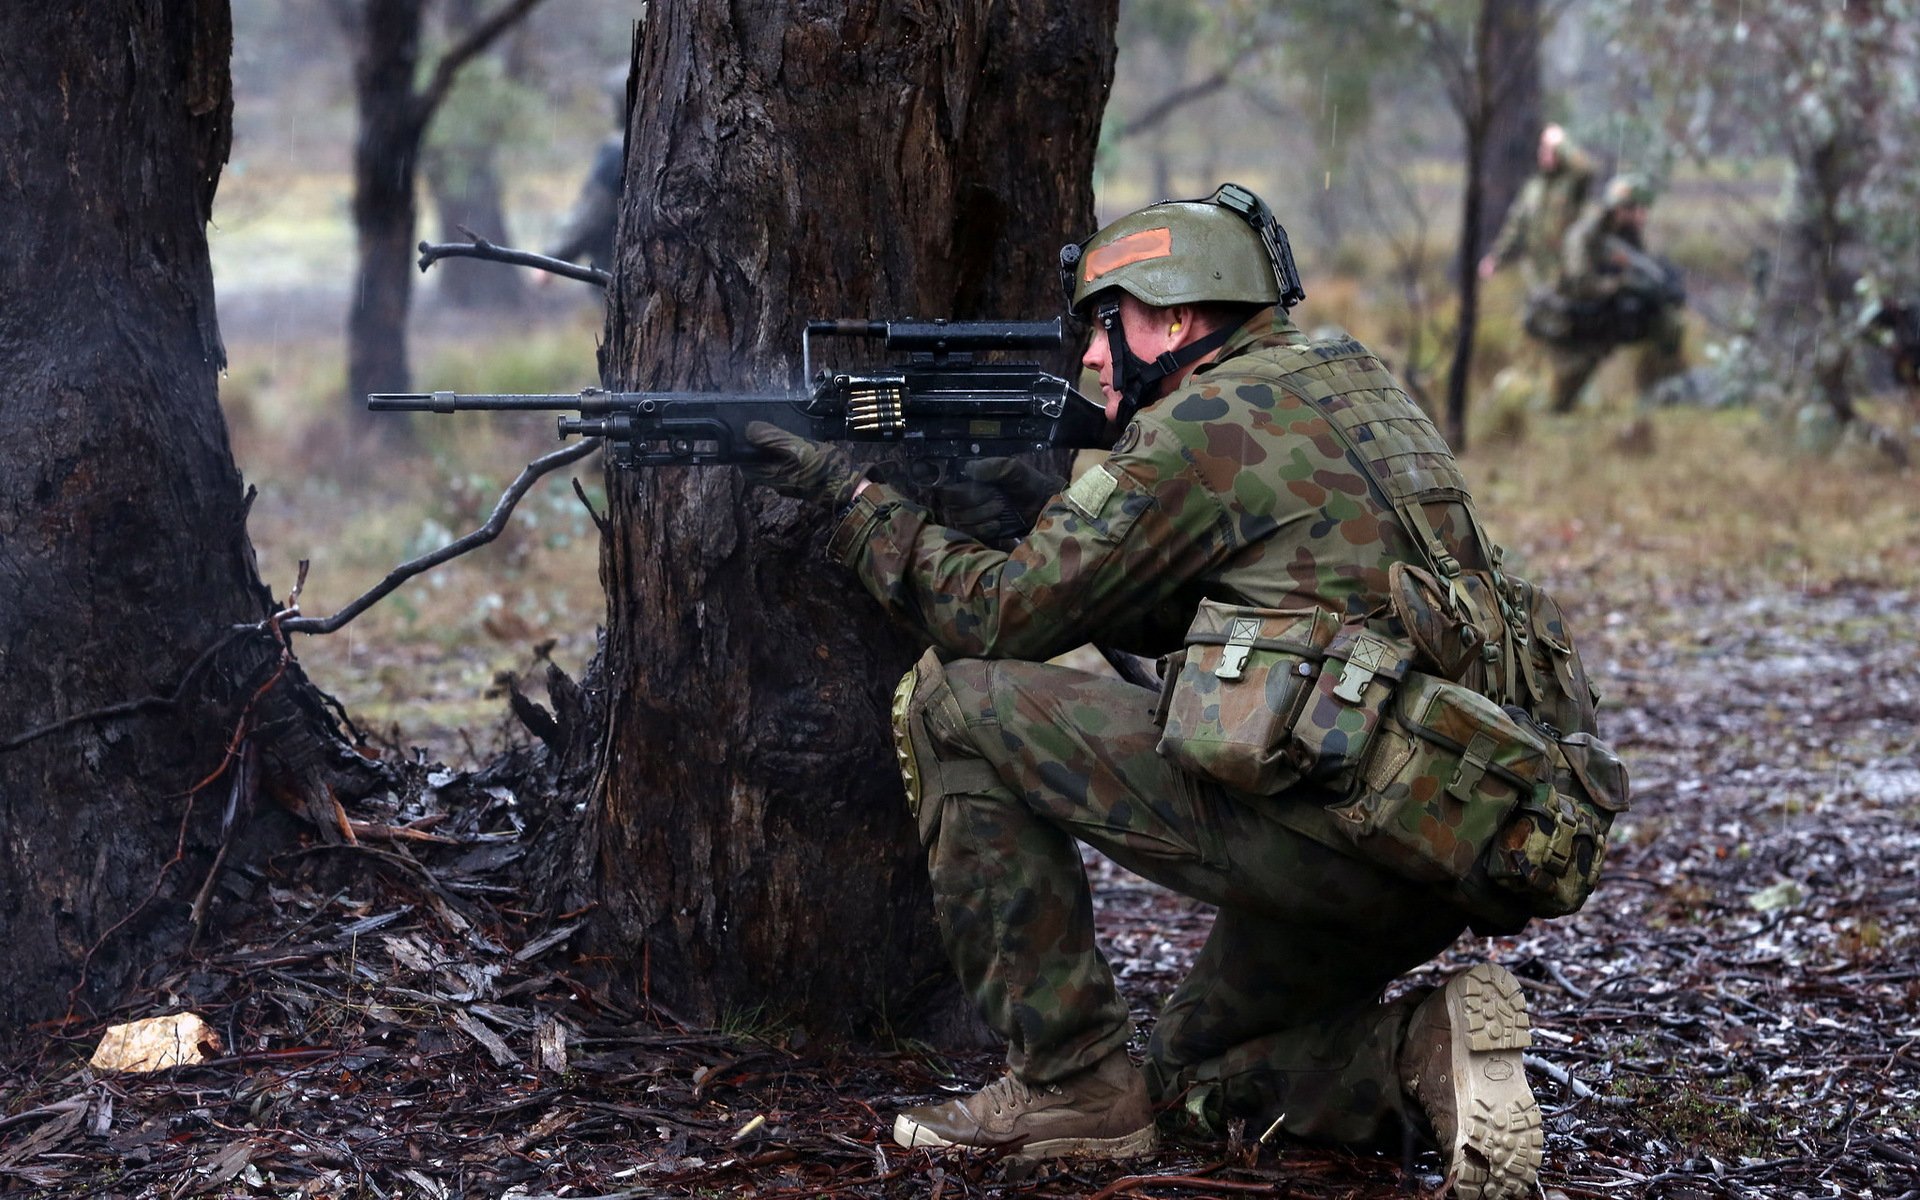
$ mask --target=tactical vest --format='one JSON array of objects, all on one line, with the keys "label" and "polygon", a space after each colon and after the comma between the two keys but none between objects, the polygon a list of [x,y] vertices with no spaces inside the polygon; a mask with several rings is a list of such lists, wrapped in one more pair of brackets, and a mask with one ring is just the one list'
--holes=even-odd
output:
[{"label": "tactical vest", "polygon": [[[1433,424],[1363,345],[1341,338],[1269,349],[1278,385],[1304,401],[1328,423],[1383,508],[1394,515],[1423,562],[1394,564],[1384,611],[1345,621],[1321,609],[1267,609],[1202,602],[1162,694],[1162,754],[1238,791],[1273,795],[1305,781],[1342,798],[1327,810],[1359,853],[1410,878],[1434,882],[1491,930],[1516,929],[1529,915],[1558,915],[1578,909],[1596,882],[1611,821],[1626,805],[1626,778],[1617,758],[1594,734],[1594,696],[1557,604],[1545,591],[1501,569],[1502,551],[1484,535],[1456,459]],[[1433,513],[1464,513],[1465,531],[1452,547],[1438,534]]]}]

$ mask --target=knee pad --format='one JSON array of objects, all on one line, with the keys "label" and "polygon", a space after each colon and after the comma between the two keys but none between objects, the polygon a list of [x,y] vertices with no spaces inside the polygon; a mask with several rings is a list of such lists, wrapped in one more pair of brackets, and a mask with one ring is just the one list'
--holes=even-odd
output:
[{"label": "knee pad", "polygon": [[891,706],[892,729],[896,754],[910,812],[914,815],[923,844],[930,844],[938,826],[942,798],[949,794],[974,794],[999,783],[997,772],[977,751],[960,704],[949,683],[945,665],[931,648],[902,678],[895,690]]}]

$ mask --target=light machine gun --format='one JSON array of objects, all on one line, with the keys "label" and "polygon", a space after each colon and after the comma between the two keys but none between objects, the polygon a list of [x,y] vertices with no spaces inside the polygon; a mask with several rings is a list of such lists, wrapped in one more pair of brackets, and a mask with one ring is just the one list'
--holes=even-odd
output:
[{"label": "light machine gun", "polygon": [[[563,411],[558,434],[604,438],[616,464],[625,467],[740,463],[760,456],[744,435],[748,424],[761,420],[814,440],[885,445],[897,448],[915,470],[940,475],[939,462],[1056,449],[1105,448],[1113,442],[1103,406],[1032,362],[976,361],[984,352],[1061,348],[1065,338],[1057,317],[1051,321],[809,320],[802,337],[803,373],[810,385],[801,393],[615,392],[591,388],[576,394],[474,395],[447,392],[369,395],[368,408],[377,411]],[[852,337],[875,340],[903,359],[870,374],[813,369],[812,340],[817,337]]]}]

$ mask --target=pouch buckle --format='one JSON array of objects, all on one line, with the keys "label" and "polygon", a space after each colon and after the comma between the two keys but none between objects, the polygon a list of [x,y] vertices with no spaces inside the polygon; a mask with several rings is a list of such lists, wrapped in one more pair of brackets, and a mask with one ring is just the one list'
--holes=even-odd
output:
[{"label": "pouch buckle", "polygon": [[1217,678],[1224,680],[1236,680],[1242,678],[1253,644],[1259,635],[1260,625],[1259,620],[1246,618],[1234,618],[1231,623],[1228,640],[1223,649],[1221,660],[1214,673]]},{"label": "pouch buckle", "polygon": [[1565,797],[1555,794],[1552,799],[1558,802],[1547,807],[1553,824],[1553,830],[1542,865],[1546,873],[1553,878],[1559,878],[1565,874],[1572,862],[1575,836],[1578,829],[1577,821],[1569,810],[1570,803]]},{"label": "pouch buckle", "polygon": [[1465,750],[1452,779],[1445,791],[1464,804],[1470,803],[1472,791],[1478,786],[1485,774],[1497,747],[1495,739],[1483,731],[1474,735]]},{"label": "pouch buckle", "polygon": [[1357,705],[1364,700],[1364,690],[1380,670],[1392,664],[1398,657],[1389,645],[1372,637],[1362,637],[1353,642],[1348,659],[1332,694],[1337,698]]}]

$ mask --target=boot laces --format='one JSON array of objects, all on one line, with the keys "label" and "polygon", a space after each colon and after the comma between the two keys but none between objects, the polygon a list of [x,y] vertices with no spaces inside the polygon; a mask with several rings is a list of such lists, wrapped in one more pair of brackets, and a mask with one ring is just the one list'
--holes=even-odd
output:
[{"label": "boot laces", "polygon": [[1008,1072],[992,1082],[982,1089],[982,1095],[990,1104],[994,1114],[998,1115],[1007,1109],[1028,1105],[1042,1092],[1055,1093],[1059,1088],[1050,1085],[1042,1090],[1030,1087]]}]

